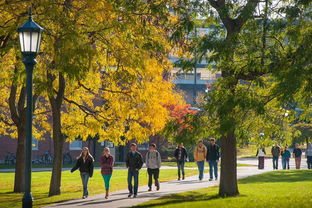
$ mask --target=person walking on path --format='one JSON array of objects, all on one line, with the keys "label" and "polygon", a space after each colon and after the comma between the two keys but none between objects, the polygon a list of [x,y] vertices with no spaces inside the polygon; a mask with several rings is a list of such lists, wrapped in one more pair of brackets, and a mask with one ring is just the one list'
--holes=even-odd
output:
[{"label": "person walking on path", "polygon": [[[138,197],[137,196],[138,191],[139,175],[139,171],[142,167],[143,163],[143,159],[141,154],[137,151],[137,145],[134,143],[133,142],[130,146],[131,151],[127,154],[126,159],[126,166],[128,169],[128,187],[129,193],[128,197],[130,197],[133,195],[134,198]],[[132,178],[134,178],[134,186],[132,186]]]},{"label": "person walking on path", "polygon": [[213,179],[213,174],[214,172],[215,180],[219,179],[218,178],[218,164],[220,156],[220,147],[215,143],[215,139],[211,139],[207,148],[207,152],[206,159],[208,161],[209,167],[209,172],[210,176],[209,181],[212,181]]},{"label": "person walking on path", "polygon": [[282,159],[282,163],[283,169],[290,169],[289,165],[289,161],[291,156],[290,150],[289,152],[287,145],[282,151],[281,153]]},{"label": "person walking on path", "polygon": [[258,157],[258,169],[264,169],[264,163],[265,159],[264,161],[266,154],[265,147],[263,146],[261,147],[257,150],[256,156]]},{"label": "person walking on path", "polygon": [[160,154],[156,149],[156,144],[152,143],[150,146],[150,148],[146,155],[146,163],[147,171],[149,176],[148,185],[149,189],[147,190],[150,191],[152,190],[152,178],[154,178],[155,182],[156,189],[157,191],[160,189],[159,178],[159,171],[161,164],[161,158]]},{"label": "person walking on path", "polygon": [[110,186],[110,180],[112,175],[114,162],[113,156],[110,153],[110,149],[107,147],[105,147],[103,152],[103,156],[100,159],[101,173],[104,180],[105,189],[106,191],[105,198],[108,199]]},{"label": "person walking on path", "polygon": [[204,166],[207,153],[207,149],[205,145],[204,145],[202,140],[200,140],[194,151],[194,159],[196,162],[198,167],[199,173],[199,180],[202,180],[204,176]]},{"label": "person walking on path", "polygon": [[296,169],[300,169],[301,163],[302,150],[299,148],[299,144],[297,143],[296,142],[295,147],[293,151],[293,156],[295,159]]},{"label": "person walking on path", "polygon": [[182,171],[182,180],[186,179],[185,178],[185,173],[184,168],[185,162],[187,158],[188,157],[187,152],[183,145],[183,143],[179,143],[174,153],[175,158],[176,158],[178,169],[178,180],[180,180],[181,178],[181,173]]},{"label": "person walking on path", "polygon": [[77,161],[75,166],[71,169],[71,173],[78,169],[79,168],[80,173],[82,181],[83,187],[83,199],[87,198],[89,193],[88,192],[88,181],[93,175],[93,171],[94,167],[93,162],[94,164],[94,160],[87,147],[83,147],[83,149],[79,156],[77,157]]},{"label": "person walking on path", "polygon": [[273,158],[273,169],[278,169],[278,160],[280,155],[280,151],[281,151],[279,146],[278,144],[274,144],[276,145],[272,147],[271,151]]},{"label": "person walking on path", "polygon": [[312,147],[311,143],[308,143],[308,145],[306,151],[306,155],[307,161],[308,169],[312,169]]}]

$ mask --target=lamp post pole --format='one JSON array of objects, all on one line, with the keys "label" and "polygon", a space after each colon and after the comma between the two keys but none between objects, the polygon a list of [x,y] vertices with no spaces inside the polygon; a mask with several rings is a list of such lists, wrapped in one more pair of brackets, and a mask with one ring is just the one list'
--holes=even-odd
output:
[{"label": "lamp post pole", "polygon": [[32,155],[32,130],[33,108],[33,97],[32,93],[33,83],[33,71],[34,67],[37,62],[35,59],[38,53],[41,40],[41,34],[44,29],[32,20],[32,13],[30,8],[28,21],[18,28],[21,50],[23,57],[24,57],[23,62],[26,68],[26,92],[27,96],[26,119],[26,135],[25,158],[25,190],[24,195],[22,201],[22,208],[32,208],[33,198],[31,192],[31,177]]},{"label": "lamp post pole", "polygon": [[25,192],[22,200],[23,208],[31,208],[32,206],[33,198],[31,192],[31,177],[32,155],[32,127],[33,99],[32,91],[33,87],[33,79],[32,77],[34,65],[37,63],[34,56],[28,55],[30,56],[25,56],[23,62],[25,64],[26,70],[26,90],[27,98],[26,119],[26,141],[25,162]]}]

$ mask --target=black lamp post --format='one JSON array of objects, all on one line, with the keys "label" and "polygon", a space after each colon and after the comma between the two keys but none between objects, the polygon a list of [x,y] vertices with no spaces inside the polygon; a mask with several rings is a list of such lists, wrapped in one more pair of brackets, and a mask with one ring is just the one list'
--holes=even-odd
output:
[{"label": "black lamp post", "polygon": [[43,28],[41,27],[32,20],[32,14],[30,9],[29,18],[27,22],[18,28],[20,43],[21,47],[21,51],[24,57],[23,62],[26,68],[26,88],[27,98],[26,121],[26,140],[25,163],[25,192],[22,201],[22,208],[31,208],[33,199],[31,192],[31,168],[32,156],[31,158],[32,150],[32,112],[33,114],[32,106],[33,104],[32,99],[32,75],[34,66],[37,62],[35,59],[38,53],[41,39],[41,35]]}]

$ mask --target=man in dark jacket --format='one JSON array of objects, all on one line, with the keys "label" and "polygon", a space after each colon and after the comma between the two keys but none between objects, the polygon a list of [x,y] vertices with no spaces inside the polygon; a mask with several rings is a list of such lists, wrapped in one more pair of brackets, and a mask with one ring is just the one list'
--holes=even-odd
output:
[{"label": "man in dark jacket", "polygon": [[213,179],[213,173],[214,171],[215,180],[219,179],[218,178],[218,165],[220,154],[219,150],[220,150],[219,146],[215,143],[215,139],[211,139],[207,149],[207,153],[206,160],[208,161],[209,165],[209,169],[210,177],[209,181],[212,181]]},{"label": "man in dark jacket", "polygon": [[278,160],[281,153],[281,150],[278,144],[274,144],[276,145],[272,147],[271,151],[273,158],[272,156],[273,162],[273,169],[278,169]]},{"label": "man in dark jacket", "polygon": [[[138,182],[139,175],[139,171],[142,167],[143,163],[143,159],[141,154],[137,151],[137,145],[134,143],[133,142],[130,146],[131,151],[127,154],[126,161],[126,165],[128,169],[128,185],[129,193],[128,197],[130,197],[133,195],[134,198],[137,197],[138,187],[139,180]],[[134,179],[134,188],[132,185],[132,176]]]},{"label": "man in dark jacket", "polygon": [[183,143],[180,143],[177,147],[174,153],[174,155],[177,161],[178,171],[178,180],[180,180],[181,179],[181,175],[180,172],[182,172],[182,179],[183,181],[185,178],[185,174],[184,167],[187,156],[187,152],[183,145]]}]

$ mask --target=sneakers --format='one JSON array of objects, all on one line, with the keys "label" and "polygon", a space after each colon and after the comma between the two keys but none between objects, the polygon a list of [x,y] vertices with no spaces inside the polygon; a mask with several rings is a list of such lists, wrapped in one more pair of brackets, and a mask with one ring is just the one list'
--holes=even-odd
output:
[{"label": "sneakers", "polygon": [[185,176],[183,176],[182,179],[183,181],[185,178]]},{"label": "sneakers", "polygon": [[216,176],[215,180],[217,181],[218,179]]},{"label": "sneakers", "polygon": [[210,178],[209,181],[212,181],[214,179]]},{"label": "sneakers", "polygon": [[137,196],[137,194],[134,194],[133,198],[136,198]]},{"label": "sneakers", "polygon": [[178,178],[178,182],[179,181],[182,179]]},{"label": "sneakers", "polygon": [[160,190],[160,186],[157,186],[156,190],[159,191]]},{"label": "sneakers", "polygon": [[132,195],[132,193],[129,193],[128,197],[129,199]]},{"label": "sneakers", "polygon": [[150,191],[148,192],[152,191],[151,187],[149,187],[148,191]]}]

